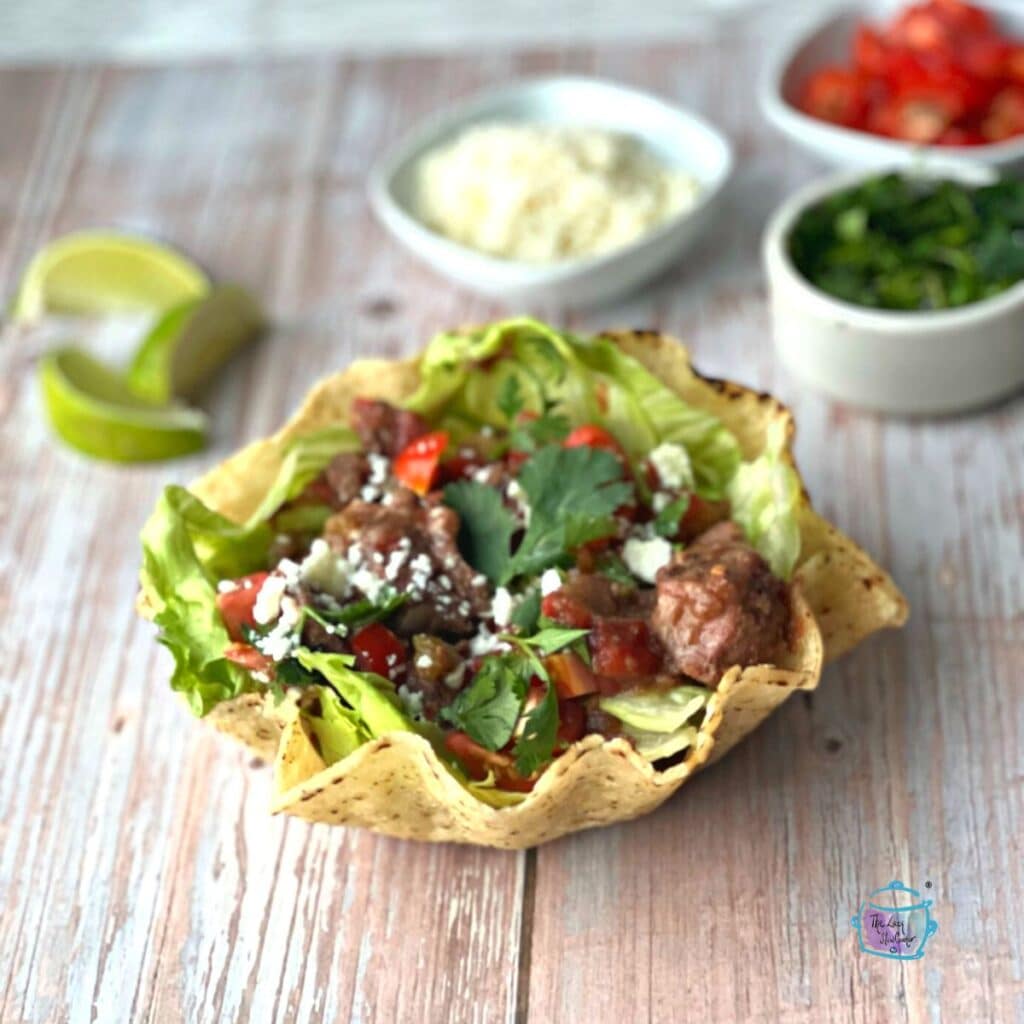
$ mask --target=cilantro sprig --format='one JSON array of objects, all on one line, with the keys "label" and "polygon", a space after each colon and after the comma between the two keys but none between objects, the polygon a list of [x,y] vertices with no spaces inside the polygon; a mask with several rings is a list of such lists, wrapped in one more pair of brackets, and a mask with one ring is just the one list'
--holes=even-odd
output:
[{"label": "cilantro sprig", "polygon": [[567,554],[586,543],[609,535],[615,531],[614,510],[630,499],[633,485],[622,479],[622,466],[611,452],[589,447],[565,448],[553,444],[541,448],[522,465],[518,480],[530,510],[529,525],[514,553],[510,546],[518,524],[495,489],[474,481],[460,481],[445,488],[443,501],[459,513],[461,522],[459,545],[468,562],[495,584],[504,585],[521,576],[534,575],[565,561]]},{"label": "cilantro sprig", "polygon": [[[582,640],[588,630],[557,628],[545,629],[528,638],[505,633],[501,637],[513,650],[487,658],[470,684],[441,714],[441,718],[487,749],[495,752],[507,745],[522,721],[522,729],[513,749],[517,773],[528,778],[550,760],[554,749],[559,722],[557,696],[542,658]],[[523,715],[527,694],[534,675],[545,684],[545,696]]]}]

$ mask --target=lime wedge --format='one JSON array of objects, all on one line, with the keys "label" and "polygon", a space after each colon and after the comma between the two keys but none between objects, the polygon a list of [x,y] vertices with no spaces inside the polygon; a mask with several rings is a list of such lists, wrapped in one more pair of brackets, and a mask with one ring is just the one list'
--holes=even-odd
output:
[{"label": "lime wedge", "polygon": [[216,286],[202,299],[191,299],[166,312],[143,341],[128,372],[127,383],[137,393],[152,400],[164,402],[176,396],[193,399],[222,364],[238,349],[258,336],[264,325],[263,316],[255,300],[243,288],[233,285]]},{"label": "lime wedge", "polygon": [[131,391],[120,374],[81,350],[71,347],[50,352],[40,361],[39,374],[45,405],[55,430],[68,444],[82,452],[103,459],[126,462],[164,459],[196,451],[205,445],[206,418],[202,413],[180,406],[158,404],[137,395]]},{"label": "lime wedge", "polygon": [[26,270],[10,310],[10,317],[16,321],[36,320],[45,314],[88,315],[147,310],[161,311],[202,295],[209,290],[210,282],[203,270],[170,248],[140,237],[112,232],[85,231],[67,235],[48,244],[34,257]]}]

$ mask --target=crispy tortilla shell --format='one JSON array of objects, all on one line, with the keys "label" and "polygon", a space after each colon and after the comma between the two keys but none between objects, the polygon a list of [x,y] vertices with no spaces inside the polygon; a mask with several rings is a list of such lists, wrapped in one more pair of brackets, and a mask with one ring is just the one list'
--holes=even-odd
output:
[{"label": "crispy tortilla shell", "polygon": [[[815,688],[823,665],[878,629],[901,625],[907,616],[906,602],[888,575],[848,538],[816,514],[805,496],[799,515],[802,550],[793,581],[795,624],[792,648],[779,665],[730,669],[718,684],[696,742],[683,762],[658,772],[624,741],[590,736],[577,743],[543,773],[533,792],[512,807],[493,808],[474,796],[443,763],[426,740],[413,733],[393,733],[367,743],[340,762],[326,767],[294,708],[277,709],[262,698],[247,694],[221,704],[208,717],[219,730],[235,737],[264,758],[276,752],[273,810],[313,821],[363,826],[392,835],[423,840],[466,842],[504,848],[529,847],[577,830],[633,818],[656,808],[704,765],[718,759],[760,724],[794,690]],[[259,505],[292,438],[347,419],[348,407],[357,395],[401,402],[418,386],[418,358],[401,361],[366,360],[318,383],[296,415],[274,437],[250,445],[200,479],[191,489],[205,502],[229,518],[242,521]],[[773,398],[730,383],[703,378],[691,369],[685,347],[655,332],[624,332],[607,335],[689,402],[713,413],[733,432],[748,459],[762,451],[769,426],[782,420],[791,444],[794,424],[788,410]]]}]

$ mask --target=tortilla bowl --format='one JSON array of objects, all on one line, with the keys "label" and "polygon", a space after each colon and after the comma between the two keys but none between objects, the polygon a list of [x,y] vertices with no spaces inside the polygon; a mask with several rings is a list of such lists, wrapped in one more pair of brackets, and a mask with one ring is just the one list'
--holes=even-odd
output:
[{"label": "tortilla bowl", "polygon": [[[275,760],[272,810],[312,821],[360,826],[404,838],[472,843],[502,848],[526,848],[583,828],[623,821],[655,809],[703,766],[715,761],[751,732],[795,690],[816,688],[823,666],[877,630],[903,624],[908,605],[889,576],[847,537],[816,514],[804,492],[798,515],[802,549],[793,577],[793,643],[782,664],[728,669],[713,693],[695,742],[684,761],[660,772],[626,741],[590,735],[573,745],[544,771],[531,793],[510,806],[491,806],[459,781],[424,737],[412,732],[389,733],[367,743],[336,763],[326,766],[293,704],[250,693],[219,704],[207,717],[218,730],[241,741],[259,756]],[[210,507],[233,520],[243,522],[259,505],[294,438],[346,420],[350,404],[359,395],[399,404],[417,389],[419,357],[400,361],[363,360],[317,384],[295,416],[275,436],[250,445],[197,481],[190,490]],[[764,447],[768,430],[782,425],[787,441],[785,457],[792,463],[793,420],[789,411],[771,396],[696,374],[681,343],[653,332],[618,332],[605,335],[689,403],[713,414],[735,435],[745,458],[755,457]]]}]

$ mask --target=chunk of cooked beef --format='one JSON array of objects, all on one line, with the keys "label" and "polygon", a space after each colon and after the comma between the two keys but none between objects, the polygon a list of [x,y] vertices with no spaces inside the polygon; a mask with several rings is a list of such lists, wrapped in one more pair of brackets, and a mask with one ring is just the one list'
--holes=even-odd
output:
[{"label": "chunk of cooked beef", "polygon": [[656,581],[657,597],[651,623],[665,650],[668,668],[711,686],[715,686],[726,669],[735,665],[750,665],[771,661],[787,638],[791,613],[788,586],[772,574],[766,561],[749,545],[734,522],[725,522],[711,528],[658,573]]},{"label": "chunk of cooked beef", "polygon": [[351,424],[361,439],[364,449],[393,457],[400,453],[408,444],[429,431],[429,425],[418,414],[395,407],[384,401],[362,398],[356,398],[350,411]]},{"label": "chunk of cooked beef", "polygon": [[424,503],[410,490],[399,487],[390,492],[387,504],[371,504],[356,499],[331,518],[325,526],[325,537],[334,549],[347,554],[370,573],[409,598],[389,623],[403,636],[421,632],[464,637],[475,632],[475,620],[485,614],[491,605],[485,578],[477,574],[461,557],[456,544],[459,523],[458,514],[448,507]]},{"label": "chunk of cooked beef", "polygon": [[368,477],[368,461],[363,453],[349,452],[335,455],[325,468],[324,476],[331,493],[333,507],[340,509],[358,497]]},{"label": "chunk of cooked beef", "polygon": [[419,634],[412,637],[413,657],[405,684],[409,691],[422,696],[424,715],[431,720],[436,720],[441,709],[450,704],[461,688],[465,676],[464,661],[457,648],[435,636]]}]

